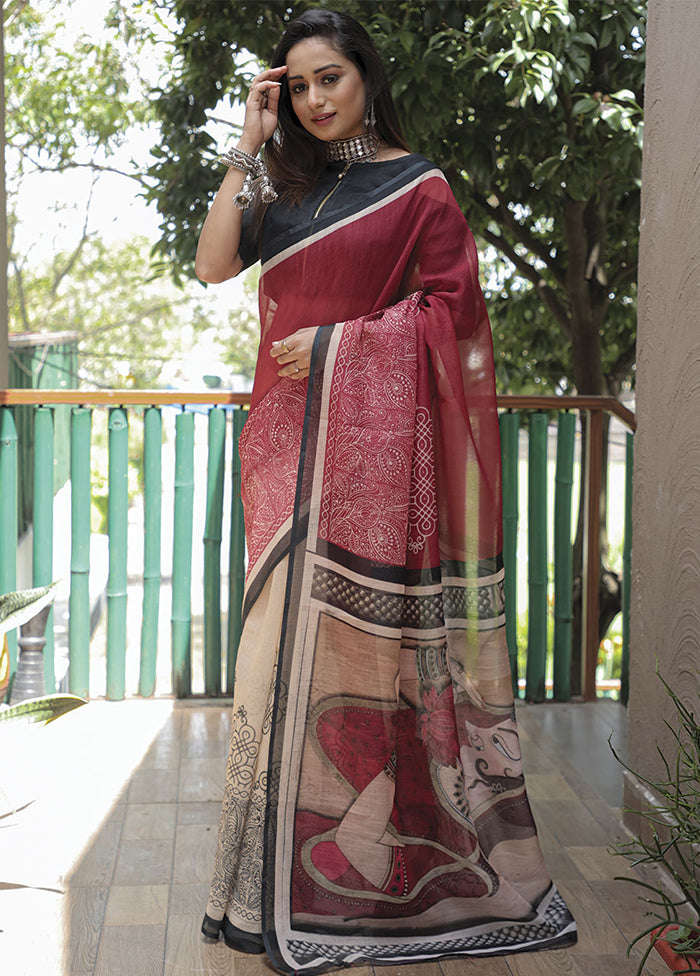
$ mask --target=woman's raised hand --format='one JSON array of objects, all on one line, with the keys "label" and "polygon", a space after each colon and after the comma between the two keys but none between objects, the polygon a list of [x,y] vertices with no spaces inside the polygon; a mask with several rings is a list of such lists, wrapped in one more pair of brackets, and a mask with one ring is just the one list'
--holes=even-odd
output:
[{"label": "woman's raised hand", "polygon": [[278,376],[297,380],[306,379],[309,375],[310,359],[317,327],[311,327],[298,330],[286,338],[272,343],[270,354],[276,359],[279,366]]},{"label": "woman's raised hand", "polygon": [[277,126],[281,79],[287,70],[286,64],[282,66],[264,71],[253,80],[246,103],[246,112],[239,147],[256,156],[261,147],[273,134]]}]

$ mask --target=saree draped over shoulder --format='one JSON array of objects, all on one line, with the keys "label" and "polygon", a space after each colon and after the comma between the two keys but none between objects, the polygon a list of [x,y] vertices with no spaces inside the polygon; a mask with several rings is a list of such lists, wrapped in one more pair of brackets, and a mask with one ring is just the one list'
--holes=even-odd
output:
[{"label": "saree draped over shoulder", "polygon": [[[544,865],[525,789],[505,637],[499,447],[490,328],[479,284],[475,244],[442,173],[422,157],[413,155],[386,162],[352,165],[342,182],[333,163],[301,208],[275,204],[266,212],[260,243],[245,241],[241,253],[248,264],[261,255],[260,303],[262,338],[251,411],[240,442],[249,565],[226,783],[215,870],[203,931],[246,951],[266,951],[279,971],[317,973],[338,965],[407,963],[453,955],[485,955],[559,946],[575,941],[575,924]],[[305,326],[318,326],[309,381],[280,380],[269,346]]]}]

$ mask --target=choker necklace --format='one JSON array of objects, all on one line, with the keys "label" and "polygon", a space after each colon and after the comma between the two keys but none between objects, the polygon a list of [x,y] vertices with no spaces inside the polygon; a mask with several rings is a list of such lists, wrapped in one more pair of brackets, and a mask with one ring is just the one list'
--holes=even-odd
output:
[{"label": "choker necklace", "polygon": [[367,161],[376,159],[380,143],[376,134],[372,132],[340,140],[332,140],[327,143],[327,160],[332,161],[345,161],[350,162]]}]

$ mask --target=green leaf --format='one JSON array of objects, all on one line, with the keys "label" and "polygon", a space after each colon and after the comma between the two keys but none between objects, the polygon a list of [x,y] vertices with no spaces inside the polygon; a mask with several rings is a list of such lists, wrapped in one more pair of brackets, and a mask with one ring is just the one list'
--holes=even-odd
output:
[{"label": "green leaf", "polygon": [[0,634],[4,634],[20,626],[31,619],[53,599],[58,582],[54,582],[48,586],[13,592],[0,596]]},{"label": "green leaf", "polygon": [[85,699],[72,695],[57,694],[35,699],[29,699],[5,708],[0,708],[0,722],[50,723],[65,714],[88,703]]},{"label": "green leaf", "polygon": [[581,98],[576,101],[572,107],[571,114],[574,118],[581,115],[597,115],[599,111],[599,103],[593,99],[585,98]]},{"label": "green leaf", "polygon": [[414,46],[414,36],[411,32],[404,30],[399,30],[398,35],[399,39],[404,49],[407,53],[411,52]]}]

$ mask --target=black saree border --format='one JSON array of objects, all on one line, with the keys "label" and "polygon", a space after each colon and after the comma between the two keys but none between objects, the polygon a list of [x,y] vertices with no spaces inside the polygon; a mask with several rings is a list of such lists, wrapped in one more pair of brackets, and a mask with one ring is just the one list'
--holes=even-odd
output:
[{"label": "black saree border", "polygon": [[[345,934],[345,938],[305,941],[301,929],[299,938],[290,941],[290,948],[295,952],[296,970],[280,966],[277,960],[272,960],[281,971],[307,974],[313,976],[345,966],[398,966],[449,959],[491,957],[562,948],[577,944],[576,927],[565,901],[553,882],[539,901],[534,918],[523,920],[494,918],[476,925],[469,921],[466,929],[460,931],[454,924],[447,926],[445,932],[419,937],[412,935],[384,937],[358,927],[356,938],[365,940],[358,945]],[[498,940],[494,942],[494,929]]]},{"label": "black saree border", "polygon": [[[334,199],[332,207],[324,208],[323,216],[313,217],[319,204],[336,182],[338,173],[342,168],[342,164],[332,164],[326,172],[328,177],[317,193],[304,198],[298,206],[298,217],[293,228],[272,236],[266,243],[261,253],[261,260],[263,273],[268,264],[289,249],[308,241],[309,234],[324,233],[332,230],[335,224],[362,216],[364,212],[386,204],[392,195],[407,189],[430,174],[444,178],[435,164],[419,153],[377,163],[354,163],[345,181],[353,191],[345,203]],[[267,226],[274,231],[275,203],[266,214]],[[397,171],[395,175],[387,180],[386,173],[394,167]]]},{"label": "black saree border", "polygon": [[[291,531],[281,537],[275,546],[268,554],[263,564],[256,572],[254,578],[250,581],[246,590],[242,611],[241,623],[243,625],[265,586],[273,570],[289,553],[291,545]],[[308,512],[302,512],[300,516],[300,522],[308,521]]]},{"label": "black saree border", "polygon": [[[317,432],[320,407],[320,396],[315,397],[316,391],[321,389],[328,350],[336,324],[318,329],[312,345],[303,431],[302,436],[292,525],[289,538],[289,556],[283,617],[278,654],[272,725],[270,739],[261,889],[262,919],[262,938],[268,956],[281,971],[291,971],[284,963],[274,923],[275,889],[274,878],[276,855],[277,815],[279,803],[279,774],[276,770],[276,753],[284,719],[279,718],[280,703],[286,699],[283,664],[285,651],[290,633],[293,640],[296,629],[294,625],[298,609],[293,600],[294,587],[299,573],[299,562],[303,573],[303,550],[309,526],[308,511],[302,512],[305,502],[304,491],[309,489],[306,474],[310,435],[315,422],[314,434]],[[296,558],[299,549],[301,558]]]}]

